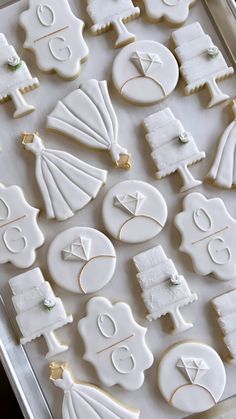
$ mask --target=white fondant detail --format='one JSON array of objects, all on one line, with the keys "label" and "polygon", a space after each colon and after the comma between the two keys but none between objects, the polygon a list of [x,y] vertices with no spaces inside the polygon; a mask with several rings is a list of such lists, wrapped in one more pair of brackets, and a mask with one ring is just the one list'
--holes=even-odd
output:
[{"label": "white fondant detail", "polygon": [[[195,224],[201,231],[205,232],[209,231],[212,227],[212,221],[209,215],[205,209],[203,208],[197,208],[193,213],[193,220]],[[206,223],[206,225],[203,224]]]},{"label": "white fondant detail", "polygon": [[113,107],[110,98],[106,81],[98,81],[94,79],[90,79],[82,84],[79,89],[73,91],[63,99],[57,103],[56,107],[47,118],[47,127],[67,135],[87,146],[93,148],[100,150],[105,150],[109,152],[114,163],[118,166],[120,165],[120,159],[122,155],[129,157],[127,150],[118,144],[118,121]]},{"label": "white fondant detail", "polygon": [[44,237],[38,226],[37,221],[39,210],[29,205],[26,200],[21,189],[17,186],[4,187],[2,184],[0,187],[0,238],[0,264],[10,262],[18,268],[28,268],[34,263],[36,256],[35,250],[44,243]]},{"label": "white fondant detail", "polygon": [[[107,338],[111,338],[116,335],[117,331],[116,323],[115,322],[111,315],[110,315],[107,313],[102,313],[104,314],[99,314],[97,318],[97,324],[99,329],[103,336]],[[108,331],[109,324],[111,327],[112,331],[113,332]],[[107,328],[107,331],[104,329]],[[108,324],[106,324],[107,322]]]},{"label": "white fondant detail", "polygon": [[[216,48],[209,36],[206,36],[201,26],[197,21],[173,32],[172,37],[176,47],[175,51],[181,65],[180,68],[180,72],[186,83],[185,92],[187,95],[195,92],[206,86],[210,94],[211,99],[207,107],[211,107],[229,98],[228,95],[223,94],[217,84],[217,81],[228,77],[234,73],[234,69],[228,66],[221,52],[217,49],[217,54],[215,54]],[[210,57],[208,51],[212,52]]]},{"label": "white fondant detail", "polygon": [[[179,213],[175,218],[175,223],[182,236],[182,242],[179,250],[189,254],[192,259],[194,271],[201,275],[207,275],[212,273],[218,278],[222,280],[228,280],[236,277],[236,252],[235,245],[236,221],[231,217],[226,208],[223,201],[219,198],[207,199],[202,194],[196,193],[192,193],[185,198],[183,204],[183,212]],[[208,230],[200,229],[198,223],[196,223],[193,215],[200,209],[206,213],[211,224],[205,226]]]},{"label": "white fondant detail", "polygon": [[214,180],[215,184],[220,187],[227,188],[232,188],[236,183],[235,167],[236,167],[235,161],[236,155],[235,149],[236,129],[236,100],[234,100],[232,104],[232,110],[234,115],[234,119],[228,126],[223,133],[220,139],[215,158],[207,177]]},{"label": "white fondant detail", "polygon": [[229,356],[227,361],[233,364],[236,364],[236,290],[232,289],[227,292],[216,297],[212,300],[212,304],[218,316],[218,322],[222,332],[224,336],[224,342],[229,352]]},{"label": "white fondant detail", "polygon": [[48,265],[50,273],[56,283],[67,290],[81,294],[93,293],[101,289],[111,280],[115,270],[116,262],[116,254],[113,246],[110,240],[104,234],[97,230],[86,227],[73,227],[59,234],[52,242],[49,248],[48,257]]},{"label": "white fondant detail", "polygon": [[127,406],[123,406],[120,402],[100,388],[85,382],[74,382],[69,371],[64,369],[62,377],[54,381],[55,385],[64,391],[64,395],[62,407],[62,418],[65,419],[72,418],[89,419],[92,415],[99,419],[113,419],[117,418],[126,419],[139,419],[140,411],[132,409]]},{"label": "white fondant detail", "polygon": [[172,25],[181,25],[188,19],[189,11],[190,7],[194,4],[196,0],[144,0],[145,7],[148,18],[155,22],[164,21]]},{"label": "white fondant detail", "polygon": [[151,321],[167,314],[170,314],[174,328],[174,332],[181,332],[194,326],[190,323],[186,323],[180,312],[180,308],[187,304],[191,303],[197,300],[197,295],[191,292],[184,277],[179,275],[171,259],[168,259],[162,247],[160,246],[156,246],[135,256],[133,259],[135,265],[138,272],[137,279],[142,290],[142,297],[148,312],[147,318]]},{"label": "white fondant detail", "polygon": [[226,374],[223,362],[215,350],[206,344],[190,341],[177,343],[168,349],[160,360],[158,368],[158,382],[159,388],[164,398],[171,406],[188,413],[199,413],[209,409],[219,401],[224,391],[226,380]]},{"label": "white fondant detail", "polygon": [[179,76],[179,71],[177,62],[170,50],[163,45],[153,41],[146,40],[139,41],[129,45],[122,49],[116,57],[113,64],[112,73],[113,83],[120,94],[126,99],[136,104],[144,105],[153,104],[163,99],[167,96],[175,89]]},{"label": "white fondant detail", "polygon": [[[18,254],[22,252],[26,249],[28,245],[28,241],[24,235],[19,235],[16,233],[22,233],[22,229],[20,227],[14,226],[13,227],[7,228],[4,232],[2,238],[3,236],[3,241],[7,249],[10,252],[14,254]],[[17,248],[20,242],[23,244]]]},{"label": "white fondant detail", "polygon": [[[57,339],[53,331],[64,325],[73,321],[72,316],[67,316],[61,300],[55,296],[48,282],[45,281],[41,271],[39,268],[35,268],[35,269],[28,271],[9,280],[9,284],[14,294],[13,299],[14,306],[18,308],[17,313],[16,320],[22,334],[21,343],[24,344],[42,335],[45,337],[49,350],[46,357],[50,357],[65,351],[69,348],[60,344]],[[49,299],[54,301],[53,309],[47,311],[45,308],[44,302]],[[41,286],[44,284],[48,286],[45,287]],[[33,299],[33,303],[31,304],[31,298]]]},{"label": "white fondant detail", "polygon": [[72,57],[72,53],[71,49],[68,45],[64,44],[66,43],[66,41],[65,37],[59,36],[57,36],[49,41],[48,45],[51,53],[56,60],[63,62],[67,61]]},{"label": "white fondant detail", "polygon": [[116,1],[104,0],[87,0],[87,12],[92,20],[93,21],[93,25],[91,29],[94,34],[100,34],[111,29],[111,28],[115,30],[117,39],[116,38],[115,47],[117,48],[122,47],[127,44],[135,40],[135,34],[129,33],[124,23],[138,17],[140,13],[139,7],[134,7],[132,0],[120,0]]},{"label": "white fondant detail", "polygon": [[167,217],[167,208],[164,199],[158,190],[151,185],[145,182],[134,180],[121,182],[117,184],[110,189],[105,196],[103,202],[102,213],[104,224],[108,232],[115,238],[122,241],[130,243],[136,243],[148,240],[156,236],[161,231],[165,224]]},{"label": "white fondant detail", "polygon": [[[23,94],[29,91],[34,89],[39,86],[39,82],[37,78],[32,78],[28,68],[25,62],[20,60],[20,58],[17,54],[13,46],[9,45],[4,35],[5,34],[0,33],[0,67],[1,71],[0,82],[0,104],[5,102],[10,99],[11,99],[14,105],[15,109],[13,116],[14,118],[18,118],[30,113],[34,111],[35,107],[31,105],[28,105],[24,98]],[[16,68],[18,69],[13,68],[18,64],[22,64]]]},{"label": "white fondant detail", "polygon": [[47,72],[54,71],[63,78],[70,79],[77,77],[80,71],[81,63],[88,57],[88,49],[83,37],[83,33],[84,22],[73,14],[67,0],[47,0],[46,4],[41,4],[39,0],[29,0],[29,8],[20,15],[20,23],[26,33],[26,39],[24,45],[25,48],[32,50],[35,54],[38,67],[43,71]]},{"label": "white fondant detail", "polygon": [[37,8],[37,16],[40,22],[43,26],[48,27],[53,26],[55,22],[55,14],[53,8],[46,4],[40,4]]},{"label": "white fondant detail", "polygon": [[49,219],[65,220],[73,216],[75,212],[87,205],[90,201],[96,197],[104,183],[106,182],[107,172],[89,165],[66,152],[57,150],[45,149],[41,139],[35,133],[32,142],[23,143],[24,147],[35,155],[36,159],[36,177],[39,188],[43,197],[47,215]]},{"label": "white fondant detail", "polygon": [[[142,386],[144,379],[144,371],[152,365],[153,361],[153,357],[145,342],[146,328],[140,326],[134,319],[130,307],[124,303],[117,303],[113,305],[105,297],[94,297],[89,302],[87,306],[87,315],[78,322],[78,330],[84,342],[85,348],[85,353],[83,358],[94,365],[100,380],[107,386],[111,386],[118,384],[127,390],[136,390]],[[115,323],[116,327],[116,333],[110,337],[104,336],[98,326],[97,319],[100,314],[106,315],[109,314]]]},{"label": "white fondant detail", "polygon": [[[123,374],[129,374],[135,369],[136,365],[135,360],[128,347],[126,346],[121,346],[119,347],[114,349],[111,353],[111,360],[114,367],[118,373]],[[126,368],[123,364],[128,360],[130,365],[126,365]]]},{"label": "white fondant detail", "polygon": [[185,141],[177,141],[185,131],[180,121],[176,119],[170,108],[166,108],[147,117],[143,122],[146,132],[146,139],[150,146],[152,151],[151,155],[157,168],[156,177],[160,179],[177,171],[181,177],[183,185],[179,191],[183,192],[201,184],[201,181],[195,180],[189,171],[188,166],[193,164],[205,158],[205,153],[199,151],[197,146],[191,135],[191,141],[186,141],[186,134],[189,139],[191,134],[186,133],[184,137]]}]

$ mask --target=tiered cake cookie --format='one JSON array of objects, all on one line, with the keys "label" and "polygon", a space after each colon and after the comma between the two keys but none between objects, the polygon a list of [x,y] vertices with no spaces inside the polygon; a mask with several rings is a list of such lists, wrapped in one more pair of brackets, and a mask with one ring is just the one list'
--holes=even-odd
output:
[{"label": "tiered cake cookie", "polygon": [[49,283],[45,281],[41,271],[39,268],[35,268],[35,269],[14,277],[9,280],[9,284],[13,293],[12,301],[17,313],[16,319],[21,332],[23,336],[20,341],[24,344],[42,335],[43,335],[47,343],[49,350],[46,356],[47,358],[63,352],[68,349],[68,347],[60,344],[54,335],[53,331],[73,321],[72,316],[67,316],[63,305],[61,299],[56,297]]},{"label": "tiered cake cookie", "polygon": [[178,119],[176,119],[170,108],[166,108],[151,115],[144,120],[144,125],[147,132],[146,138],[152,150],[151,155],[156,165],[158,170],[156,174],[157,178],[160,179],[177,171],[180,175],[183,181],[183,185],[180,191],[183,192],[188,190],[202,183],[194,179],[188,169],[188,165],[195,163],[205,157],[205,153],[199,151],[191,134],[185,131],[184,127]]},{"label": "tiered cake cookie", "polygon": [[180,70],[181,73],[186,82],[185,92],[187,95],[195,92],[206,86],[210,93],[211,99],[207,107],[211,107],[227,99],[228,95],[222,93],[217,84],[217,80],[221,80],[232,75],[234,71],[233,68],[228,66],[222,54],[209,36],[205,34],[201,26],[197,21],[174,32],[173,31],[172,37],[174,42],[177,47],[175,51],[181,65]]},{"label": "tiered cake cookie", "polygon": [[39,82],[37,78],[32,78],[32,77],[25,62],[20,59],[13,46],[9,45],[4,34],[0,33],[0,103],[3,103],[10,99],[12,100],[16,109],[13,115],[14,118],[19,118],[34,111],[35,107],[27,104],[22,94],[39,86]]},{"label": "tiered cake cookie", "polygon": [[149,313],[147,317],[149,321],[156,319],[169,313],[174,325],[174,332],[181,332],[194,326],[190,323],[186,323],[181,314],[179,308],[184,306],[197,300],[197,295],[191,292],[185,279],[182,275],[179,275],[171,259],[168,259],[162,247],[161,246],[157,246],[135,256],[133,260],[138,271],[137,279],[143,291],[142,293],[142,297]]}]

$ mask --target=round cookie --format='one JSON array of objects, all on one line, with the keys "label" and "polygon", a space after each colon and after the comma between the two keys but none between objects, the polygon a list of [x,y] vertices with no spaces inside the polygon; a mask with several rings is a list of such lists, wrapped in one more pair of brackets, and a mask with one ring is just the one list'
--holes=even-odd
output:
[{"label": "round cookie", "polygon": [[115,87],[124,98],[136,104],[143,105],[149,105],[164,99],[175,89],[179,76],[179,70],[177,62],[174,56],[168,48],[158,42],[147,40],[143,40],[131,44],[122,49],[116,57],[113,64],[112,76]]},{"label": "round cookie", "polygon": [[[158,382],[159,388],[163,396],[170,405],[182,411],[190,413],[198,413],[209,409],[217,403],[223,394],[226,382],[226,375],[224,366],[222,360],[214,349],[207,345],[199,342],[186,341],[177,344],[168,349],[162,358],[158,368]],[[166,377],[171,377],[170,381]]]},{"label": "round cookie", "polygon": [[59,234],[52,242],[49,248],[48,257],[48,267],[51,275],[56,283],[63,288],[75,293],[82,294],[92,293],[97,291],[104,287],[111,279],[114,273],[116,262],[116,254],[113,246],[109,239],[101,232],[92,228],[84,227],[73,227]]},{"label": "round cookie", "polygon": [[164,199],[160,192],[154,187],[146,182],[135,180],[129,180],[117,184],[108,191],[104,198],[102,210],[103,221],[106,229],[112,237],[118,240],[129,243],[140,243],[152,239],[161,231],[165,224],[167,217],[167,207]]}]

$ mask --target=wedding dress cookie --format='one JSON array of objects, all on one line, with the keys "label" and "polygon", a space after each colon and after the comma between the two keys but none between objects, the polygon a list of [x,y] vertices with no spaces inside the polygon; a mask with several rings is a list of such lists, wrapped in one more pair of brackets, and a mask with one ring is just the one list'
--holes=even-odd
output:
[{"label": "wedding dress cookie", "polygon": [[49,219],[65,220],[73,216],[75,212],[82,208],[97,196],[102,186],[106,182],[107,172],[92,166],[78,159],[72,155],[66,152],[53,149],[46,149],[37,133],[32,134],[22,133],[22,143],[26,149],[32,152],[36,158],[36,179],[44,201],[47,215]]},{"label": "wedding dress cookie", "polygon": [[184,198],[183,205],[184,211],[178,214],[175,218],[175,223],[182,236],[182,242],[180,248],[181,251],[189,254],[192,259],[194,270],[200,275],[206,275],[213,273],[218,279],[225,280],[230,280],[236,276],[236,249],[235,244],[236,222],[228,212],[223,201],[219,198],[207,199],[201,194],[197,193],[193,193]]},{"label": "wedding dress cookie", "polygon": [[37,221],[39,210],[29,205],[24,196],[21,188],[17,186],[6,187],[0,184],[0,229],[1,233],[0,250],[0,265],[9,262],[19,268],[28,268],[33,264],[36,258],[36,249],[43,245],[44,241],[44,237],[38,226]]},{"label": "wedding dress cookie", "polygon": [[25,62],[20,59],[13,46],[9,45],[4,34],[0,33],[0,104],[10,100],[14,103],[15,109],[13,116],[15,118],[21,117],[34,111],[35,107],[26,103],[23,94],[38,87],[39,83],[38,79],[32,77]]},{"label": "wedding dress cookie", "polygon": [[175,51],[181,65],[180,68],[180,72],[186,83],[185,92],[188,95],[197,91],[206,86],[208,88],[211,98],[210,102],[208,104],[209,108],[227,99],[230,96],[223,94],[216,82],[231,76],[234,72],[233,68],[228,66],[222,54],[216,45],[215,46],[210,36],[205,34],[201,26],[198,22],[195,22],[173,32],[172,38],[176,47]]},{"label": "wedding dress cookie", "polygon": [[53,362],[50,364],[51,374],[50,379],[54,381],[55,386],[61,389],[64,393],[62,408],[62,418],[67,419],[71,418],[76,419],[119,419],[139,419],[140,411],[131,408],[122,404],[112,396],[111,396],[106,392],[98,387],[88,383],[74,381],[69,370],[67,368],[67,364]]},{"label": "wedding dress cookie", "polygon": [[235,152],[236,138],[236,99],[234,99],[232,105],[232,110],[234,115],[234,119],[229,125],[221,136],[216,155],[214,161],[208,174],[206,178],[212,179],[217,186],[227,188],[231,188],[236,185],[236,173],[235,169],[236,165],[236,156]]},{"label": "wedding dress cookie", "polygon": [[126,99],[135,104],[144,105],[150,105],[164,99],[175,89],[179,76],[179,71],[177,62],[170,50],[160,43],[148,40],[136,42],[123,48],[116,57],[113,64],[112,73],[113,83],[120,94]]},{"label": "wedding dress cookie", "polygon": [[146,328],[142,327],[134,320],[132,312],[128,304],[121,302],[112,305],[109,300],[103,297],[94,297],[87,303],[87,316],[80,320],[78,324],[78,330],[84,342],[85,348],[85,352],[83,359],[93,364],[100,379],[106,386],[111,386],[118,384],[127,390],[136,390],[141,387],[144,381],[144,371],[153,365],[153,356],[146,344],[145,340]]},{"label": "wedding dress cookie", "polygon": [[179,191],[184,192],[202,183],[201,181],[195,180],[189,171],[188,166],[193,164],[205,158],[205,153],[199,151],[194,139],[190,133],[186,131],[180,121],[176,119],[170,108],[166,108],[145,118],[144,122],[144,126],[147,133],[146,138],[152,150],[151,155],[156,165],[158,170],[156,173],[157,178],[160,179],[177,171],[182,179],[183,185]]},{"label": "wedding dress cookie", "polygon": [[55,330],[73,321],[73,317],[66,314],[64,307],[60,298],[56,297],[49,283],[45,281],[41,271],[38,267],[34,269],[14,277],[9,280],[9,284],[13,294],[12,301],[17,314],[16,319],[20,330],[23,336],[20,340],[21,344],[24,344],[40,336],[44,336],[49,350],[46,356],[48,358],[56,355],[67,350],[68,346],[62,345],[59,343],[54,333]]},{"label": "wedding dress cookie", "polygon": [[131,42],[135,41],[135,34],[129,33],[126,28],[125,23],[138,17],[140,13],[139,7],[134,7],[132,0],[116,0],[115,2],[111,0],[87,0],[87,11],[93,23],[91,30],[95,35],[97,35],[107,31],[111,29],[111,28],[115,30],[117,38],[115,43],[115,47],[119,48]]},{"label": "wedding dress cookie", "polygon": [[82,294],[92,293],[97,291],[104,287],[111,279],[114,273],[116,262],[116,256],[114,248],[110,240],[101,232],[92,228],[84,227],[73,227],[61,233],[54,239],[49,248],[48,257],[48,265],[50,273],[57,284],[62,287],[70,291]]},{"label": "wedding dress cookie", "polygon": [[175,408],[188,413],[198,413],[209,409],[219,401],[224,391],[226,380],[226,372],[222,360],[214,349],[207,345],[202,343],[190,341],[181,342],[169,348],[160,361],[158,369],[158,382],[159,388],[163,396],[168,403]]},{"label": "wedding dress cookie", "polygon": [[181,25],[187,20],[189,13],[189,8],[194,4],[196,0],[144,0],[145,7],[148,18],[154,22],[166,21],[168,24],[176,26]]},{"label": "wedding dress cookie", "polygon": [[20,15],[20,23],[26,32],[26,40],[24,44],[24,48],[31,50],[35,53],[37,64],[40,69],[45,72],[55,72],[64,79],[73,79],[77,77],[80,71],[81,63],[88,57],[88,49],[82,35],[84,25],[83,21],[77,18],[72,12],[69,5],[68,0],[48,0],[43,4],[38,0],[29,0],[29,8]]},{"label": "wedding dress cookie", "polygon": [[160,192],[151,185],[145,182],[136,180],[128,180],[117,184],[108,191],[104,198],[102,210],[103,221],[106,229],[115,239],[130,243],[137,243],[146,241],[152,239],[161,231],[165,224],[167,219],[167,207],[164,199]]},{"label": "wedding dress cookie", "polygon": [[197,300],[197,294],[191,292],[185,278],[181,275],[179,275],[174,264],[171,259],[168,259],[162,247],[160,246],[156,246],[135,256],[133,261],[138,272],[137,279],[142,290],[142,297],[148,312],[147,319],[151,321],[161,317],[168,313],[170,316],[174,326],[173,332],[182,332],[190,328],[194,325],[190,323],[186,323],[180,312],[180,308]]},{"label": "wedding dress cookie", "polygon": [[80,88],[73,91],[62,100],[58,102],[55,108],[47,118],[47,127],[51,129],[67,135],[87,146],[93,148],[100,150],[104,150],[109,152],[113,161],[117,167],[128,169],[131,167],[130,160],[130,156],[125,148],[121,147],[118,143],[118,122],[110,98],[106,81],[99,81],[92,79],[81,84]]},{"label": "wedding dress cookie", "polygon": [[218,323],[224,336],[224,341],[227,348],[230,354],[229,362],[235,365],[236,363],[236,288],[229,291],[216,297],[211,301],[214,308],[218,316]]}]

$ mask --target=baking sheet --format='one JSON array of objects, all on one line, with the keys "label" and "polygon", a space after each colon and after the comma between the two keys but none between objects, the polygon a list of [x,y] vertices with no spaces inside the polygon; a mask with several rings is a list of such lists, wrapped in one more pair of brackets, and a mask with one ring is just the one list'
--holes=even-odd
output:
[{"label": "baking sheet", "polygon": [[[173,224],[174,215],[181,210],[183,195],[178,193],[180,181],[176,174],[159,181],[155,179],[155,168],[150,156],[150,150],[145,140],[141,122],[148,115],[169,105],[177,118],[181,120],[186,130],[192,133],[200,150],[205,150],[208,158],[190,168],[194,176],[202,178],[208,171],[220,134],[230,121],[226,102],[210,110],[205,109],[208,98],[206,90],[188,97],[183,95],[183,84],[181,80],[176,90],[169,98],[157,105],[148,107],[136,107],[129,104],[119,97],[111,83],[111,68],[113,60],[118,51],[113,49],[114,39],[112,32],[96,37],[91,36],[88,29],[90,23],[85,11],[85,1],[74,0],[70,2],[73,11],[88,24],[84,35],[90,50],[89,60],[83,64],[80,77],[74,81],[63,81],[55,75],[44,75],[37,69],[33,55],[23,49],[24,33],[18,26],[18,15],[27,8],[27,0],[22,0],[0,11],[0,19],[1,29],[29,66],[32,74],[40,79],[41,87],[32,92],[27,93],[27,101],[37,106],[37,111],[19,120],[12,120],[13,107],[10,101],[0,107],[0,122],[1,130],[0,145],[2,149],[0,156],[0,181],[6,185],[17,184],[23,188],[27,200],[36,207],[43,208],[42,200],[34,176],[34,158],[21,147],[19,136],[22,131],[39,131],[47,146],[68,151],[83,160],[109,171],[108,182],[94,202],[79,212],[67,222],[46,221],[43,210],[39,221],[46,238],[46,243],[38,252],[37,266],[41,267],[46,278],[51,280],[47,269],[47,252],[50,242],[59,232],[76,225],[94,227],[104,231],[100,216],[102,199],[107,189],[112,185],[122,180],[131,179],[142,179],[156,186],[165,197],[168,207],[168,222],[162,232],[153,240],[140,245],[127,245],[113,240],[117,254],[117,269],[112,281],[99,293],[113,301],[122,300],[130,304],[136,319],[140,324],[148,327],[147,342],[155,357],[155,364],[146,373],[146,379],[142,388],[134,392],[127,392],[117,386],[107,389],[100,383],[93,368],[86,362],[82,360],[83,343],[77,331],[77,321],[85,315],[86,303],[90,297],[71,294],[53,284],[55,293],[62,298],[68,312],[74,314],[74,323],[65,327],[57,332],[60,339],[70,345],[70,350],[60,355],[56,359],[69,362],[76,378],[99,385],[124,402],[141,410],[141,419],[173,419],[182,418],[186,415],[168,406],[159,393],[156,383],[157,362],[162,352],[171,344],[186,339],[194,339],[206,342],[224,356],[225,350],[215,316],[208,302],[211,298],[236,286],[236,281],[222,282],[210,276],[201,277],[193,273],[190,259],[178,251],[180,237]],[[133,167],[130,173],[113,168],[108,155],[85,148],[69,138],[48,132],[44,129],[46,117],[54,107],[56,102],[89,78],[105,79],[109,80],[109,89],[119,122],[119,141],[133,154]],[[144,317],[144,307],[131,258],[138,253],[156,244],[161,244],[169,257],[173,259],[179,272],[185,275],[192,290],[198,293],[199,301],[182,309],[185,319],[194,322],[194,327],[183,334],[173,336],[169,334],[170,323],[167,318],[148,323]],[[25,349],[55,419],[61,419],[62,392],[55,388],[49,377],[48,361],[44,357],[47,348],[42,337],[26,345]],[[128,29],[136,34],[137,40],[152,39],[167,45],[172,29],[162,24],[150,24],[142,17],[128,24]],[[197,1],[196,5],[192,8],[188,22],[200,21],[205,31],[210,34],[217,45],[224,50],[201,1]],[[21,272],[11,265],[1,265],[1,279],[0,290],[14,323],[15,313],[11,303],[11,294],[7,279]],[[225,202],[230,213],[236,218],[235,191],[225,191],[205,183],[195,190],[204,193],[209,197],[220,196]],[[226,365],[227,383],[223,398],[236,394],[235,367]],[[222,89],[231,96],[236,95],[236,77],[221,82]]]}]

